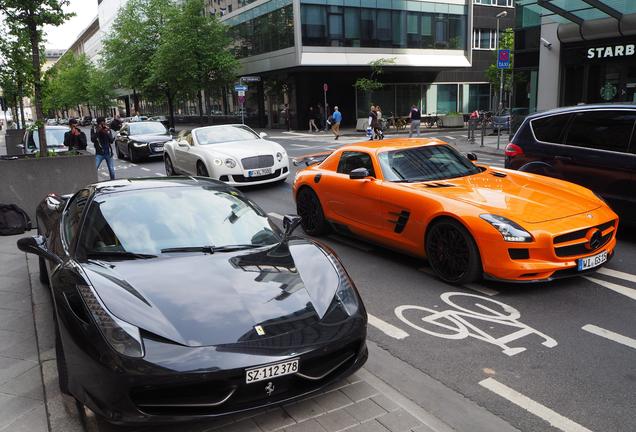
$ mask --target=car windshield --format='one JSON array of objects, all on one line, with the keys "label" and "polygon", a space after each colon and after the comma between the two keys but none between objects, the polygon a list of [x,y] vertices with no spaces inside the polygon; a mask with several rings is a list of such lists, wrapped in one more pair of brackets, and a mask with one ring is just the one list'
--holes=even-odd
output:
[{"label": "car windshield", "polygon": [[164,125],[159,122],[145,122],[141,123],[135,123],[129,125],[130,135],[155,134],[162,134],[166,133],[166,129]]},{"label": "car windshield", "polygon": [[160,255],[162,250],[175,248],[218,247],[241,245],[265,246],[281,242],[280,230],[273,225],[262,211],[247,199],[235,192],[206,187],[165,187],[117,193],[97,197],[92,203],[84,226],[82,244],[87,256],[98,254],[107,255],[141,254]]},{"label": "car windshield", "polygon": [[[46,140],[48,147],[60,147],[64,146],[64,134],[70,129],[51,129],[45,128]],[[28,148],[35,149],[39,149],[39,136],[37,132],[30,132],[29,137]]]},{"label": "car windshield", "polygon": [[217,126],[198,129],[194,131],[198,144],[203,145],[208,145],[222,143],[259,139],[258,135],[248,127],[239,125],[239,126],[228,125],[226,126]]},{"label": "car windshield", "polygon": [[472,175],[480,172],[479,168],[466,158],[462,156],[453,149],[446,145],[433,145],[401,150],[389,151],[378,154],[380,164],[384,178],[389,181],[406,182],[441,180]]}]

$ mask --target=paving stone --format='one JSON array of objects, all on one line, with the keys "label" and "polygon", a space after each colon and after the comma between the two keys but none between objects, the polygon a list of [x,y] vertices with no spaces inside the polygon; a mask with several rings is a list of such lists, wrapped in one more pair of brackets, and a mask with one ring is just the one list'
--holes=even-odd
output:
[{"label": "paving stone", "polygon": [[37,354],[35,335],[22,334],[12,331],[0,330],[0,356],[25,360],[38,361]]},{"label": "paving stone", "polygon": [[435,430],[425,425],[422,425],[418,427],[412,429],[412,432],[436,432]]},{"label": "paving stone", "polygon": [[372,397],[372,400],[383,408],[387,411],[391,412],[396,410],[400,408],[398,404],[397,404],[393,401],[389,399],[384,395],[381,395],[383,394]]},{"label": "paving stone", "polygon": [[336,410],[352,404],[352,401],[343,393],[339,390],[333,392],[322,395],[315,398],[314,400],[324,411],[328,412]]},{"label": "paving stone", "polygon": [[224,432],[261,432],[262,430],[252,419],[248,419],[239,422],[228,425],[226,425],[219,429],[215,429]]},{"label": "paving stone", "polygon": [[26,397],[37,400],[43,400],[43,394],[41,374],[39,364],[35,364],[32,368],[0,385],[0,392],[3,393],[22,397]]},{"label": "paving stone", "polygon": [[301,402],[296,403],[284,406],[284,408],[290,416],[294,418],[299,423],[311,418],[316,417],[325,413],[326,411],[312,399],[308,399]]},{"label": "paving stone", "polygon": [[315,420],[329,432],[335,432],[343,430],[357,424],[358,422],[355,418],[348,413],[345,409],[341,409],[336,411],[331,412],[319,417]]},{"label": "paving stone", "polygon": [[392,432],[409,432],[411,429],[423,425],[416,418],[402,409],[398,409],[383,416],[378,418],[377,421],[379,422]]},{"label": "paving stone", "polygon": [[0,431],[5,432],[48,432],[48,425],[46,419],[46,413],[44,403],[40,403],[39,405],[17,418],[11,423],[4,427],[0,427]]},{"label": "paving stone", "polygon": [[3,310],[0,314],[0,329],[10,331],[12,331],[23,334],[34,334],[33,315],[31,311],[7,310]]},{"label": "paving stone", "polygon": [[0,278],[0,291],[7,292],[29,292],[29,287],[25,280],[24,276],[20,277],[16,277],[3,275]]},{"label": "paving stone", "polygon": [[17,359],[0,356],[0,385],[1,385],[22,374],[39,364],[35,361]]},{"label": "paving stone", "polygon": [[4,427],[6,431],[7,426],[15,422],[19,418],[28,412],[43,404],[42,402],[33,399],[14,396],[0,393],[0,429],[1,431]]},{"label": "paving stone", "polygon": [[346,378],[346,379],[349,383],[353,383],[352,384],[363,380],[356,374],[353,374]]},{"label": "paving stone", "polygon": [[20,292],[12,291],[0,291],[0,313],[8,310],[31,311],[31,293],[24,291]]},{"label": "paving stone", "polygon": [[358,402],[369,398],[378,394],[378,390],[365,381],[361,381],[343,388],[342,391],[345,395],[355,402]]},{"label": "paving stone", "polygon": [[350,429],[347,429],[347,432],[389,432],[384,426],[377,422],[377,420],[371,420],[373,421],[366,422],[356,426]]},{"label": "paving stone", "polygon": [[285,432],[327,432],[315,419],[311,419],[287,428],[285,428]]},{"label": "paving stone", "polygon": [[370,399],[366,399],[366,400],[356,403],[344,409],[360,422],[364,422],[372,419],[378,417],[387,413],[388,412]]},{"label": "paving stone", "polygon": [[295,424],[296,422],[286,411],[281,408],[277,408],[275,409],[259,415],[253,418],[254,422],[265,432],[274,431]]}]

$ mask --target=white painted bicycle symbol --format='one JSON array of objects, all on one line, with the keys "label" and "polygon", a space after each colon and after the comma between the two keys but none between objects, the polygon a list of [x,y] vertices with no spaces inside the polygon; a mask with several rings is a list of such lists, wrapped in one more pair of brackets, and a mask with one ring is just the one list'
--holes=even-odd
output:
[{"label": "white painted bicycle symbol", "polygon": [[[459,340],[470,337],[499,346],[504,354],[512,356],[525,351],[525,347],[512,347],[507,344],[529,335],[537,335],[544,340],[540,343],[550,349],[558,345],[556,340],[517,320],[522,316],[518,310],[508,305],[492,299],[477,295],[458,292],[445,292],[440,297],[443,301],[454,309],[440,311],[416,305],[403,305],[395,308],[395,315],[406,324],[422,332],[441,338]],[[517,330],[500,337],[494,337],[473,323],[469,319],[506,326]],[[460,300],[469,301],[470,305],[457,305]],[[425,316],[421,318],[421,323],[413,322],[425,311]],[[404,315],[409,314],[409,319]]]}]

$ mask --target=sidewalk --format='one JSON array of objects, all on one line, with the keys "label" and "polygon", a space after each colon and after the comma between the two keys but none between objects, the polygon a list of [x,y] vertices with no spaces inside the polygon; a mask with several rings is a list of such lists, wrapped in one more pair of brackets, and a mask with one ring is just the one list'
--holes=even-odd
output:
[{"label": "sidewalk", "polygon": [[0,432],[165,432],[177,430],[184,432],[220,431],[225,432],[335,432],[345,430],[353,432],[493,432],[517,431],[502,420],[418,370],[394,357],[369,340],[369,362],[356,374],[307,400],[250,414],[188,424],[129,428],[110,425],[59,392],[55,359],[53,314],[49,289],[38,281],[38,257],[20,252],[15,245],[20,236],[0,237],[0,375]]}]

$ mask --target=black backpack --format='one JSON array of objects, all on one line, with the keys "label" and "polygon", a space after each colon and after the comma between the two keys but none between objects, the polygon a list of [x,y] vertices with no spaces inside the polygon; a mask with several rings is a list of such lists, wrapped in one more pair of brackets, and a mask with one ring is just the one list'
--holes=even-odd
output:
[{"label": "black backpack", "polygon": [[19,207],[13,204],[0,204],[0,234],[5,236],[21,234],[32,228],[31,221],[27,213]]}]

